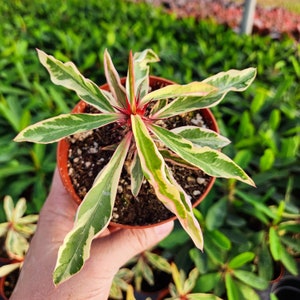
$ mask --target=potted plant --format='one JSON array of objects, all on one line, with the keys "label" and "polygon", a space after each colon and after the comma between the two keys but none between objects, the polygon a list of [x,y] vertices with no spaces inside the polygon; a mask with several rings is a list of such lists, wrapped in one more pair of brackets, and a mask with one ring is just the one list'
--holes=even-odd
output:
[{"label": "potted plant", "polygon": [[[193,213],[191,197],[177,181],[171,168],[167,162],[192,169],[201,170],[208,175],[215,177],[233,178],[254,186],[252,179],[235,163],[228,157],[218,150],[230,141],[213,131],[190,124],[171,129],[166,124],[169,120],[173,121],[178,117],[188,116],[193,119],[202,118],[195,113],[202,109],[217,105],[229,91],[244,91],[254,80],[257,71],[252,67],[241,71],[235,70],[220,73],[200,82],[194,82],[184,85],[173,84],[150,90],[149,63],[156,62],[160,59],[152,50],[148,49],[133,55],[130,51],[127,76],[123,85],[108,52],[104,52],[104,68],[109,90],[102,89],[90,80],[85,78],[71,62],[64,63],[38,49],[39,60],[47,68],[53,82],[75,91],[80,98],[88,104],[88,109],[81,113],[65,114],[39,122],[26,128],[17,135],[14,141],[25,141],[41,143],[49,143],[58,141],[68,136],[72,139],[82,139],[93,134],[93,130],[104,128],[107,135],[116,137],[112,143],[102,148],[111,151],[111,156],[95,178],[92,186],[86,193],[78,209],[73,229],[66,237],[60,249],[55,270],[53,275],[54,283],[58,284],[80,271],[85,261],[89,256],[89,251],[93,238],[101,233],[109,224],[113,216],[116,196],[118,192],[118,183],[123,172],[128,172],[130,184],[129,189],[134,197],[138,196],[142,183],[147,182],[160,202],[177,217],[182,226],[191,237],[198,248],[203,249],[202,233],[198,222]],[[76,241],[76,250],[72,245],[72,241]],[[93,151],[99,151],[99,147]]]}]

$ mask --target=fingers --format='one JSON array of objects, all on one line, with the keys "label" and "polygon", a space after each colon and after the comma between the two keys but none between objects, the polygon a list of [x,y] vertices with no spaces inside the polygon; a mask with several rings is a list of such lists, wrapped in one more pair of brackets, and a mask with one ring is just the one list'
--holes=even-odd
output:
[{"label": "fingers", "polygon": [[109,235],[93,241],[91,257],[90,260],[96,262],[97,260],[102,262],[101,268],[105,268],[103,262],[99,255],[103,256],[103,254],[107,252],[114,259],[107,259],[107,263],[112,271],[115,272],[130,259],[134,256],[151,247],[155,245],[168,235],[173,229],[173,222],[168,222],[161,225],[145,229],[131,229],[119,230],[114,232]]}]

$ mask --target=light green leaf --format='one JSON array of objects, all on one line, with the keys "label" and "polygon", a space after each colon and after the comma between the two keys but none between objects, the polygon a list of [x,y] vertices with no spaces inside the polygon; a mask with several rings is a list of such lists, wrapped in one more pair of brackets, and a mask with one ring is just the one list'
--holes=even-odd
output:
[{"label": "light green leaf", "polygon": [[232,277],[229,273],[226,273],[225,276],[225,283],[227,295],[228,300],[235,300],[240,299],[240,293],[238,287],[236,283]]},{"label": "light green leaf", "polygon": [[221,249],[229,250],[230,249],[232,244],[231,243],[230,239],[224,234],[221,231],[217,230],[213,230],[208,232],[207,231],[207,235],[209,235],[214,244],[218,246]]},{"label": "light green leaf", "polygon": [[236,269],[241,267],[247,263],[253,260],[255,256],[256,255],[252,252],[245,252],[236,256],[229,261],[228,266],[229,268]]},{"label": "light green leaf", "polygon": [[4,236],[7,232],[9,228],[9,223],[7,222],[3,223],[1,223],[0,226],[0,237]]},{"label": "light green leaf", "polygon": [[15,221],[19,221],[17,220],[19,219],[25,214],[27,206],[26,207],[26,202],[25,198],[21,198],[17,201],[14,211],[14,216],[13,216]]},{"label": "light green leaf", "polygon": [[19,142],[25,141],[39,143],[50,143],[55,142],[63,138],[76,133],[79,133],[94,129],[108,124],[118,120],[118,114],[114,113],[102,113],[100,114],[63,114],[56,117],[50,118],[27,127],[22,131],[15,137],[14,141]]},{"label": "light green leaf", "polygon": [[133,196],[137,196],[140,190],[144,177],[143,172],[141,166],[140,160],[138,155],[136,151],[130,167],[131,183],[131,189]]},{"label": "light green leaf", "polygon": [[278,234],[274,228],[275,227],[270,227],[269,232],[269,236],[270,250],[272,255],[274,259],[274,260],[278,261],[280,259],[283,246],[282,245],[280,241],[279,235]]},{"label": "light green leaf", "polygon": [[185,281],[183,287],[184,293],[186,294],[190,293],[195,286],[197,278],[198,278],[199,273],[196,267],[190,271],[190,272],[187,279]]},{"label": "light green leaf", "polygon": [[52,56],[47,54],[41,50],[37,49],[39,59],[42,64],[47,70],[51,77],[52,82],[57,85],[60,85],[71,90],[75,91],[79,98],[83,100],[103,112],[115,112],[112,106],[103,92],[99,88],[95,83],[90,80],[85,78],[79,71],[75,65],[71,62],[63,63]]},{"label": "light green leaf", "polygon": [[183,227],[191,237],[198,248],[202,249],[203,245],[203,239],[201,230],[199,224],[193,214],[192,206],[189,198],[183,190],[177,183],[173,177],[163,158],[159,152],[146,126],[139,115],[132,115],[131,118],[133,132],[144,175],[154,189],[157,197],[167,208],[177,216],[180,222]]},{"label": "light green leaf", "polygon": [[156,268],[157,269],[162,271],[166,273],[170,273],[171,272],[170,267],[170,263],[163,257],[155,253],[147,251],[145,251],[145,255],[150,264]]},{"label": "light green leaf", "polygon": [[125,87],[121,84],[121,81],[118,73],[107,50],[107,48],[104,53],[104,65],[105,75],[107,82],[109,85],[110,91],[114,97],[113,98],[113,102],[110,101],[111,104],[114,104],[122,108],[126,108],[127,103],[126,102],[126,91]]},{"label": "light green leaf", "polygon": [[298,274],[298,269],[296,261],[294,257],[288,252],[286,248],[282,247],[281,254],[281,258],[280,256],[281,261],[285,267],[292,275],[297,276]]},{"label": "light green leaf", "polygon": [[14,204],[13,200],[11,196],[7,195],[6,197],[5,195],[4,202],[4,210],[6,215],[6,219],[9,221],[12,221],[13,217],[14,208]]},{"label": "light green leaf", "polygon": [[27,239],[18,232],[13,230],[8,230],[7,235],[5,242],[5,247],[7,252],[10,257],[14,258],[23,259],[29,247],[29,243],[28,243]]},{"label": "light green leaf", "polygon": [[151,125],[150,128],[153,133],[169,148],[189,163],[201,169],[207,174],[211,176],[236,179],[246,183],[254,186],[254,183],[250,177],[236,164],[228,157],[224,154],[216,150],[210,148],[206,146],[204,147],[196,147],[189,141],[180,136],[173,133],[161,127],[155,125]]},{"label": "light green leaf", "polygon": [[93,186],[89,191],[79,207],[76,216],[74,227],[66,236],[63,244],[59,250],[58,257],[53,277],[54,283],[58,284],[66,280],[81,270],[85,261],[89,258],[91,245],[93,238],[101,233],[107,226],[110,221],[120,175],[127,153],[130,144],[131,134],[128,134],[120,144],[111,158],[110,163],[105,166],[96,178]]},{"label": "light green leaf", "polygon": [[171,271],[173,280],[176,288],[179,295],[182,295],[184,292],[183,288],[183,284],[182,280],[181,275],[175,263],[171,263]]},{"label": "light green leaf", "polygon": [[2,277],[6,276],[17,269],[22,265],[22,262],[17,262],[15,263],[11,263],[0,267],[0,277]]},{"label": "light green leaf", "polygon": [[244,283],[254,288],[261,290],[263,290],[267,288],[269,283],[268,281],[261,277],[259,277],[253,273],[248,271],[242,270],[233,270],[233,272],[234,276]]},{"label": "light green leaf", "polygon": [[213,149],[219,149],[229,144],[230,142],[226,137],[222,136],[216,132],[212,130],[206,128],[194,126],[182,126],[173,129],[170,131],[181,136],[186,139],[190,141],[195,145],[199,145],[200,147],[207,146]]},{"label": "light green leaf", "polygon": [[255,300],[261,300],[261,297],[257,294],[255,290],[247,284],[245,284],[241,282],[237,282],[237,284],[239,288],[239,290],[243,296],[244,299]]}]

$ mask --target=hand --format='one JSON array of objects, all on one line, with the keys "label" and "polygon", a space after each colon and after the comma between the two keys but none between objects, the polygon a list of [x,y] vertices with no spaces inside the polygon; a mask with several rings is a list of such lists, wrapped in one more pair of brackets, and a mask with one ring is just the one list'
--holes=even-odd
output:
[{"label": "hand", "polygon": [[68,280],[57,286],[53,285],[52,275],[55,265],[59,246],[61,245],[65,236],[72,228],[77,206],[63,186],[57,170],[56,169],[54,176],[51,190],[41,212],[36,232],[31,242],[30,248],[24,262],[18,281],[10,300],[39,300],[43,299],[52,300],[86,300],[95,299],[100,300],[107,299],[112,281],[115,274],[121,266],[125,264],[128,260],[139,253],[156,244],[170,233],[173,227],[173,222],[169,222],[162,225],[151,228],[143,229],[124,229],[111,231],[108,229],[98,238],[93,241],[91,249],[91,255],[80,272]]}]

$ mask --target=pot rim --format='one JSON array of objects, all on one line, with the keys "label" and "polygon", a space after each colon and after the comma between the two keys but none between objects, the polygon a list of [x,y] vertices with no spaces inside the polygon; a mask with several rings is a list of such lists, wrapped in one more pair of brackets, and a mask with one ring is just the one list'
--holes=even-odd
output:
[{"label": "pot rim", "polygon": [[[68,174],[68,167],[66,162],[68,159],[68,153],[69,143],[66,138],[64,138],[58,142],[56,155],[57,161],[57,165],[62,182],[65,188],[69,193],[75,202],[79,205],[82,201],[80,197],[77,194],[73,186],[69,175]],[[177,219],[176,215],[172,217],[154,224],[140,225],[132,225],[122,224],[110,221],[109,226],[113,227],[126,228],[132,228],[139,229],[151,227],[160,225]],[[204,108],[205,109],[200,109],[203,117],[206,119],[210,119],[212,123],[210,129],[211,129],[219,133],[219,129],[215,118],[210,109]],[[206,188],[197,201],[194,202],[192,206],[195,207],[203,201],[210,191],[215,181],[215,177],[211,176]],[[175,84],[175,82],[161,77],[149,75],[150,85],[157,81],[164,83],[167,85]],[[75,106],[72,111],[72,113],[78,113],[83,111],[88,104],[81,99]],[[100,86],[100,88],[105,90],[109,90],[107,83]],[[126,77],[121,78],[121,83],[124,84],[126,80]]]}]

